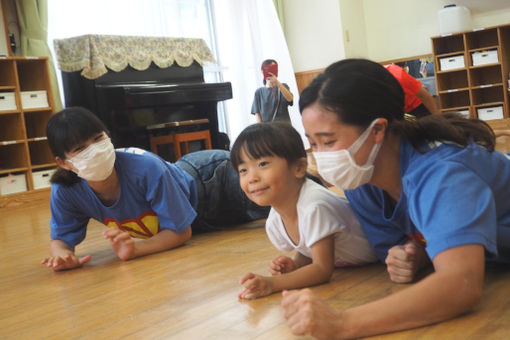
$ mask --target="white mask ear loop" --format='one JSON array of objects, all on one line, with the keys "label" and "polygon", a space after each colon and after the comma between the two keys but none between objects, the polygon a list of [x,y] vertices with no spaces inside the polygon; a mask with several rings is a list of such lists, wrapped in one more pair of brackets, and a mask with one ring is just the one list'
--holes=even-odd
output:
[{"label": "white mask ear loop", "polygon": [[359,150],[363,144],[364,144],[373,128],[377,122],[377,120],[380,118],[376,118],[369,126],[358,138],[352,145],[348,148],[347,149],[350,154],[354,156]]}]

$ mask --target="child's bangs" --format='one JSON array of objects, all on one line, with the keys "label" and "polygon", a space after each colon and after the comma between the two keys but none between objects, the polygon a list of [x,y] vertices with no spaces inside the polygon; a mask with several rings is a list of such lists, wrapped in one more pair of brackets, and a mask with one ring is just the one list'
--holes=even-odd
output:
[{"label": "child's bangs", "polygon": [[251,159],[259,159],[264,157],[277,156],[274,152],[275,146],[270,144],[270,139],[264,138],[253,143],[249,143],[247,139],[241,149]]}]

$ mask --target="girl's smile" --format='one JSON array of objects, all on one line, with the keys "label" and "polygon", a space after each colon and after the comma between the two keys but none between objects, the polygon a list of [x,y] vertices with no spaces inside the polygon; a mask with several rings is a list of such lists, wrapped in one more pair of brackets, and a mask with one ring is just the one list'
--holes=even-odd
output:
[{"label": "girl's smile", "polygon": [[278,205],[286,201],[288,197],[288,193],[296,186],[300,185],[301,178],[297,179],[293,172],[295,166],[290,166],[284,158],[273,156],[267,156],[256,159],[249,157],[244,150],[240,152],[242,161],[238,168],[241,187],[250,200],[261,206]]}]

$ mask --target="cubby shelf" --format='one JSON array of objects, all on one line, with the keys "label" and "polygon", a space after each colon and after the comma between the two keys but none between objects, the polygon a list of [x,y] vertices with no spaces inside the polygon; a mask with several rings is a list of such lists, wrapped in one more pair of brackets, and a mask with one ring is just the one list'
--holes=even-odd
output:
[{"label": "cubby shelf", "polygon": [[[11,107],[0,107],[0,198],[4,199],[24,193],[35,191],[33,172],[54,169],[56,165],[49,148],[46,136],[46,125],[54,110],[52,91],[49,76],[48,61],[46,57],[7,57],[0,59],[0,93],[13,93],[15,105]],[[43,107],[37,108],[24,109],[22,104],[21,91],[46,91],[48,104]],[[23,189],[18,189],[6,188],[11,179],[23,182]]]},{"label": "cubby shelf", "polygon": [[[470,116],[474,118],[484,118],[478,116],[478,110],[495,107],[497,110],[501,110],[503,119],[509,119],[508,74],[510,70],[510,24],[501,26],[491,27],[431,38],[434,57],[435,61],[436,83],[441,112],[460,111],[469,111]],[[463,58],[463,62],[447,64],[443,59],[445,69],[441,69],[441,59],[454,57]],[[481,62],[474,62],[473,58],[481,56],[479,52],[487,52],[492,55]]]}]

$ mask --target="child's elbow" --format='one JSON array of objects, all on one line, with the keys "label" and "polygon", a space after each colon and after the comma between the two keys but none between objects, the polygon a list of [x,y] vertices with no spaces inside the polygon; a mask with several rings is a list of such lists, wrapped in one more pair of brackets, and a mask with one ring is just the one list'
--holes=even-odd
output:
[{"label": "child's elbow", "polygon": [[334,271],[334,267],[332,266],[322,266],[324,267],[320,267],[320,274],[319,272],[320,282],[322,283],[329,282],[332,276]]}]

